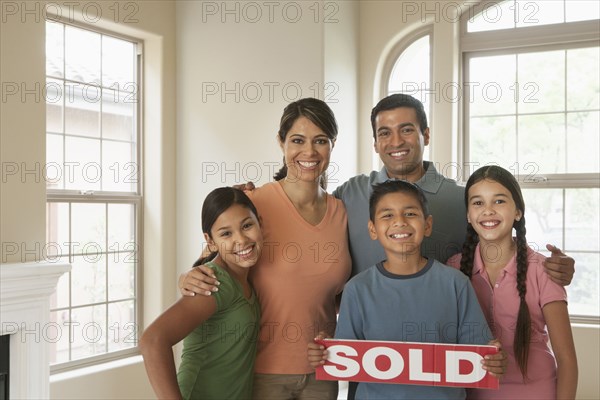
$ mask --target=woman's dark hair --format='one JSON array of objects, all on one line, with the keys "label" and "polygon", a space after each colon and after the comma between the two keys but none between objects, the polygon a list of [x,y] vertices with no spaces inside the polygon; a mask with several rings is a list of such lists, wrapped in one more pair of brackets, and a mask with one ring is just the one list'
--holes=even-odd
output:
[{"label": "woman's dark hair", "polygon": [[[232,206],[236,204],[248,208],[258,219],[259,215],[253,203],[243,191],[230,187],[221,187],[210,192],[205,199],[203,204],[201,213],[202,227],[202,231],[212,238],[211,231],[213,225],[220,215]],[[201,265],[213,259],[218,253],[213,251],[209,256],[199,258],[194,264],[193,267]]]},{"label": "woman's dark hair", "polygon": [[377,205],[383,196],[392,193],[406,193],[415,197],[418,201],[422,209],[424,216],[426,217],[430,215],[428,204],[428,202],[422,190],[416,185],[407,181],[401,180],[388,180],[388,181],[375,185],[369,200],[369,216],[371,221],[374,222],[376,209]]},{"label": "woman's dark hair", "polygon": [[[480,168],[471,175],[467,182],[465,190],[465,204],[468,208],[469,189],[475,184],[483,180],[490,180],[498,183],[505,187],[511,194],[517,208],[521,213],[521,218],[513,223],[513,227],[516,231],[517,245],[517,288],[520,300],[517,322],[513,345],[516,360],[524,378],[527,378],[527,367],[530,341],[531,337],[531,319],[526,300],[526,279],[528,267],[527,254],[528,250],[526,238],[525,217],[525,208],[523,196],[517,180],[510,172],[498,166],[492,165]],[[470,222],[467,226],[467,237],[462,249],[461,270],[471,279],[476,247],[479,241],[479,237]]]},{"label": "woman's dark hair", "polygon": [[377,141],[375,121],[377,116],[380,112],[392,110],[398,108],[411,108],[415,110],[416,115],[420,130],[422,134],[428,127],[427,117],[425,111],[423,103],[414,97],[406,94],[397,93],[388,96],[379,101],[376,106],[372,109],[371,116],[371,122],[374,140]]},{"label": "woman's dark hair", "polygon": [[[286,106],[280,121],[280,127],[278,133],[279,139],[283,144],[289,131],[298,118],[305,117],[321,129],[328,138],[333,141],[337,138],[338,132],[338,126],[333,112],[329,106],[324,101],[314,98],[305,98],[291,103]],[[276,181],[283,179],[287,176],[288,169],[284,158],[283,167],[273,176]],[[324,175],[321,179],[321,185],[324,189],[327,183]]]}]

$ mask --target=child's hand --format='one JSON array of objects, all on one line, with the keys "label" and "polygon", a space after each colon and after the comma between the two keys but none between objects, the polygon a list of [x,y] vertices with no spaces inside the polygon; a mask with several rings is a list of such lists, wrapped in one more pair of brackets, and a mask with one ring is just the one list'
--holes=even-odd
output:
[{"label": "child's hand", "polygon": [[506,372],[507,367],[508,363],[508,358],[506,352],[502,348],[500,341],[493,339],[487,344],[489,345],[497,347],[499,351],[497,354],[484,356],[486,357],[482,361],[482,365],[483,369],[489,372],[493,376],[497,378],[501,378]]},{"label": "child's hand", "polygon": [[324,332],[320,332],[316,338],[314,338],[314,342],[308,344],[307,354],[309,363],[312,368],[316,368],[324,364],[328,357],[328,352],[322,344],[316,343],[317,340],[321,340],[329,336]]}]

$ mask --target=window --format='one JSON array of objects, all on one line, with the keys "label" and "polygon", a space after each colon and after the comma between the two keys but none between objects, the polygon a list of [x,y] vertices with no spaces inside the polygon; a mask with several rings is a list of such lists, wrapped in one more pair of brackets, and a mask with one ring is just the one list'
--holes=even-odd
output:
[{"label": "window", "polygon": [[477,7],[478,12],[464,18],[462,38],[465,95],[464,108],[464,161],[469,167],[465,177],[477,167],[492,163],[503,166],[515,174],[523,190],[527,208],[527,239],[533,247],[546,255],[545,243],[556,244],[576,260],[577,273],[568,289],[570,314],[575,318],[599,320],[600,215],[600,173],[599,156],[600,108],[598,3],[585,1],[512,1],[488,2]]},{"label": "window", "polygon": [[[389,79],[383,97],[397,93],[402,93],[410,95],[420,100],[423,104],[428,117],[431,115],[431,110],[430,99],[432,91],[431,76],[431,34],[429,28],[428,30],[419,32],[404,43],[399,43],[398,49],[400,53],[395,59],[389,75]],[[379,170],[379,157],[374,157],[374,168]],[[427,146],[424,151],[424,159],[429,159],[429,147]]]},{"label": "window", "polygon": [[600,11],[600,2],[585,0],[543,0],[539,1],[523,0],[509,0],[505,1],[489,1],[481,6],[481,10],[467,22],[467,32],[477,32],[545,25],[591,20],[597,19]]},{"label": "window", "polygon": [[46,26],[46,63],[47,161],[46,168],[47,190],[47,258],[71,262],[73,269],[61,278],[51,304],[51,322],[46,332],[47,340],[52,343],[50,359],[54,371],[131,353],[137,344],[137,327],[139,323],[139,291],[137,286],[141,267],[140,234],[141,208],[138,72],[140,45],[134,41],[70,25],[47,21]]}]

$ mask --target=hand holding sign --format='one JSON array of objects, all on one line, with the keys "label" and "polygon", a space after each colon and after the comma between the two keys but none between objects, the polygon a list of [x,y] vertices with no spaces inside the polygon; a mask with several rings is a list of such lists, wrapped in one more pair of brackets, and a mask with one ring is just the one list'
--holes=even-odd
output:
[{"label": "hand holding sign", "polygon": [[309,343],[307,352],[309,364],[310,364],[312,368],[316,368],[325,364],[328,356],[328,352],[322,342],[326,338],[326,334],[324,332],[320,332],[317,337],[314,338],[314,341]]},{"label": "hand holding sign", "polygon": [[346,381],[443,386],[498,389],[498,380],[480,366],[485,355],[496,354],[499,350],[493,346],[462,345],[452,344],[377,341],[324,339],[317,342],[328,350],[327,362],[316,368],[316,378],[323,380],[342,380]]},{"label": "hand holding sign", "polygon": [[492,339],[488,344],[488,346],[493,346],[498,349],[497,353],[493,354],[489,354],[485,355],[482,361],[482,366],[488,373],[497,378],[501,378],[506,372],[507,367],[508,363],[508,358],[507,354],[503,349],[501,343],[496,339]]}]

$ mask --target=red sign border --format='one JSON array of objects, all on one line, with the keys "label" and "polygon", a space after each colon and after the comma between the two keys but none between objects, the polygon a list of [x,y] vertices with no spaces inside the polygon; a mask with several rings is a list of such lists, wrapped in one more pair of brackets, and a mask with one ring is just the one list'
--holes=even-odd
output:
[{"label": "red sign border", "polygon": [[[324,339],[315,341],[327,348],[334,345],[345,345],[353,348],[366,349],[377,347],[387,347],[395,350],[402,349],[417,349],[432,348],[433,352],[434,358],[438,358],[439,362],[445,361],[445,350],[461,350],[473,352],[483,356],[497,354],[499,350],[496,346],[442,343],[404,342],[373,340]],[[349,381],[373,383],[422,385],[427,386],[461,387],[466,388],[495,389],[499,389],[499,380],[486,371],[484,377],[477,382],[471,383],[462,383],[427,381],[412,381],[405,378],[396,378],[389,380],[382,380],[373,377],[364,372],[361,364],[361,369],[360,373],[349,378],[338,377],[331,375],[325,371],[323,367],[327,365],[337,365],[327,360],[325,365],[315,368],[317,380]],[[361,350],[357,352],[361,355]],[[349,355],[348,358],[354,358]],[[359,377],[366,376],[366,378]]]}]

